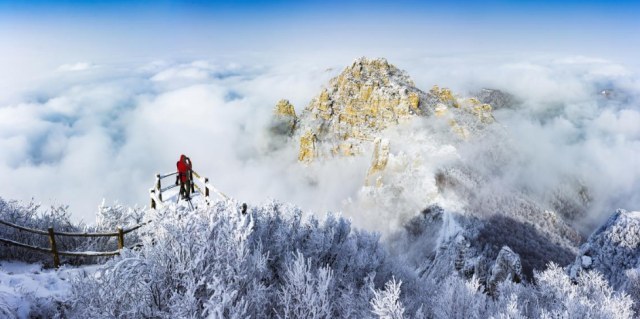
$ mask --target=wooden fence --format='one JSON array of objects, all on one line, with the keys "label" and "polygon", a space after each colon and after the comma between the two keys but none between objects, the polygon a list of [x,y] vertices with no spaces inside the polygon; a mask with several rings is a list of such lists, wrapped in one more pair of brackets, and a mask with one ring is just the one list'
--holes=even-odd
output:
[{"label": "wooden fence", "polygon": [[[210,194],[212,191],[228,201],[229,197],[219,191],[209,183],[209,179],[206,177],[201,177],[196,171],[190,170],[191,188],[191,193],[196,194],[196,190],[203,196],[207,205],[210,205]],[[179,187],[179,184],[173,183],[169,183],[169,186],[163,187],[162,180],[169,177],[176,176],[179,172],[171,172],[173,173],[161,174],[156,174],[156,181],[153,188],[149,189],[151,202],[149,206],[153,209],[155,209],[162,206],[162,204],[166,199],[163,198],[163,193],[176,187]]]},{"label": "wooden fence", "polygon": [[[0,220],[0,224],[23,231],[35,234],[48,236],[50,245],[50,248],[44,248],[21,243],[8,239],[0,238],[0,243],[12,245],[28,249],[52,254],[54,267],[58,268],[60,265],[59,255],[82,257],[90,257],[113,256],[120,254],[120,252],[124,247],[124,235],[136,230],[145,225],[149,224],[150,221],[136,225],[126,230],[120,227],[118,227],[116,232],[98,233],[81,233],[55,232],[51,226],[47,231],[28,228],[4,221]],[[56,236],[81,237],[118,237],[118,250],[114,251],[100,252],[81,252],[59,251],[56,244]]]},{"label": "wooden fence", "polygon": [[[50,248],[37,247],[7,239],[0,238],[0,243],[16,246],[45,253],[51,253],[53,257],[53,262],[55,269],[60,266],[59,255],[82,257],[90,257],[113,256],[118,255],[124,247],[124,235],[136,230],[145,225],[149,224],[151,221],[139,224],[125,230],[119,226],[115,232],[97,233],[79,233],[55,232],[53,228],[48,228],[47,231],[29,228],[21,226],[8,222],[0,220],[0,224],[23,231],[35,234],[48,236],[50,245]],[[118,250],[114,251],[100,252],[81,252],[59,251],[56,244],[56,236],[81,237],[117,237],[118,241]],[[211,190],[228,201],[229,197],[219,191],[210,184],[207,177],[202,177],[196,172],[192,170],[190,177],[192,181],[191,186],[194,193],[196,189],[204,198],[207,205],[211,204],[209,197]],[[162,175],[157,173],[154,188],[150,189],[151,205],[151,209],[156,209],[163,201],[162,193],[179,186],[173,182],[169,186],[162,188],[162,179],[177,175],[177,172]],[[241,213],[246,214],[247,205],[243,204]],[[195,184],[197,180],[201,185]]]}]

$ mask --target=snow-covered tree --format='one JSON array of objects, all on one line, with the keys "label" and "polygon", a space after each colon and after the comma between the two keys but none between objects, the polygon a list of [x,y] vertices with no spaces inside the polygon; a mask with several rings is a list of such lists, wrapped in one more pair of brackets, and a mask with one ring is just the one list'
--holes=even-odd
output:
[{"label": "snow-covered tree", "polygon": [[403,319],[405,310],[401,301],[400,300],[401,287],[402,281],[396,281],[394,277],[393,279],[385,284],[384,290],[375,290],[373,299],[371,301],[371,305],[373,309],[373,313],[381,319]]}]

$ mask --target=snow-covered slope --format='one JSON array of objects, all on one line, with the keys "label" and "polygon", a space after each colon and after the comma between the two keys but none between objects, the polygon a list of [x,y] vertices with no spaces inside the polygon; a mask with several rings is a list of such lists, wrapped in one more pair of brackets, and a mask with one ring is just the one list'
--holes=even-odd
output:
[{"label": "snow-covered slope", "polygon": [[[314,98],[296,121],[297,135],[291,142],[296,144],[300,138],[300,159],[305,162],[322,161],[328,158],[348,160],[348,156],[364,153],[372,154],[371,165],[358,197],[349,201],[345,211],[365,211],[372,221],[363,221],[374,229],[393,234],[407,225],[414,230],[423,226],[418,239],[411,235],[395,235],[406,240],[401,245],[407,248],[404,253],[427,278],[440,279],[456,270],[468,278],[477,277],[483,285],[493,286],[502,279],[531,280],[534,270],[543,270],[550,261],[567,266],[574,258],[582,236],[569,225],[566,215],[580,216],[580,202],[575,200],[572,191],[557,192],[544,201],[523,189],[513,188],[502,184],[509,167],[517,165],[516,150],[505,130],[493,119],[492,106],[482,101],[500,104],[501,109],[517,102],[507,93],[494,90],[482,90],[479,98],[458,96],[448,89],[435,86],[426,92],[418,89],[408,74],[382,59],[359,58],[336,77]],[[555,210],[560,206],[577,210],[567,215]],[[426,213],[432,204],[442,208]],[[568,189],[581,189],[569,183]],[[282,103],[276,109],[293,109],[282,107]]]},{"label": "snow-covered slope", "polygon": [[71,279],[76,278],[81,274],[91,273],[97,266],[86,266],[81,268],[69,267],[64,267],[60,270],[44,269],[38,264],[28,264],[19,262],[1,261],[0,266],[0,318],[46,318],[61,311],[56,307],[63,307],[68,300],[72,293]]},{"label": "snow-covered slope", "polygon": [[624,288],[637,278],[628,278],[640,269],[640,212],[629,212],[621,209],[617,211],[608,219],[606,223],[596,230],[580,248],[579,254],[570,268],[572,277],[579,276],[582,270],[596,270],[603,274],[615,289]]},{"label": "snow-covered slope", "polygon": [[[183,205],[170,205],[158,211],[147,211],[145,218],[154,220],[152,230],[140,236],[142,246],[135,250],[124,249],[122,255],[88,271],[63,268],[59,271],[43,271],[38,267],[19,265],[19,270],[4,268],[0,271],[0,310],[5,318],[49,317],[78,318],[138,318],[143,317],[166,318],[260,318],[269,317],[312,318],[389,318],[390,313],[396,318],[484,318],[507,313],[512,317],[540,318],[572,316],[582,318],[633,318],[631,298],[612,291],[601,275],[582,276],[575,285],[564,270],[555,266],[534,275],[536,286],[518,283],[522,266],[516,253],[508,247],[501,247],[488,272],[488,290],[476,277],[468,280],[453,269],[461,260],[453,246],[471,248],[469,241],[460,236],[467,229],[463,221],[437,207],[430,207],[424,217],[406,230],[416,239],[435,236],[436,240],[431,247],[439,252],[426,275],[401,256],[388,250],[378,235],[353,228],[347,220],[329,215],[324,218],[303,218],[302,211],[292,205],[274,202],[250,207],[244,215],[240,204],[232,201],[214,201],[211,207],[200,205],[194,212]],[[117,208],[110,211],[124,213],[127,209]]]}]

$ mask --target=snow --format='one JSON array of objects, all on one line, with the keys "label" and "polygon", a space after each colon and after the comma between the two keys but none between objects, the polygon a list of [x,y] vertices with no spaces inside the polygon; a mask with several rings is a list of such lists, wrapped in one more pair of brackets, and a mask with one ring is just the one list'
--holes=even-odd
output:
[{"label": "snow", "polygon": [[489,281],[490,285],[495,285],[506,280],[512,281],[514,280],[519,281],[523,278],[521,261],[519,255],[511,250],[508,246],[503,246],[501,249],[491,270],[491,277]]},{"label": "snow", "polygon": [[[241,205],[236,202],[214,201],[210,207],[191,210],[173,203],[160,210],[149,210],[142,220],[155,220],[152,232],[138,238],[144,245],[137,250],[123,250],[122,255],[110,259],[103,265],[76,268],[64,266],[58,270],[43,270],[40,265],[15,262],[0,262],[0,318],[85,318],[144,317],[167,318],[204,317],[228,318],[251,317],[327,318],[486,318],[509,312],[511,318],[539,318],[571,316],[578,318],[633,318],[632,297],[614,292],[606,279],[606,274],[590,271],[572,281],[564,268],[551,264],[547,270],[534,274],[536,285],[520,285],[522,264],[517,253],[504,245],[494,260],[477,261],[493,267],[489,273],[474,272],[491,276],[487,287],[481,277],[465,278],[466,265],[456,272],[458,259],[473,256],[469,242],[474,237],[464,216],[435,207],[424,213],[426,220],[434,223],[427,233],[435,242],[436,236],[444,241],[424,275],[413,272],[404,259],[390,254],[381,243],[378,235],[353,228],[347,220],[328,215],[325,219],[302,218],[304,212],[292,205],[275,202],[250,207],[246,214],[239,214]],[[611,226],[630,226],[625,220],[639,222],[620,212],[601,233],[609,233]],[[120,207],[112,210],[102,209],[111,217],[136,212]],[[594,270],[602,262],[597,255],[591,255]],[[433,249],[434,243],[422,247]]]},{"label": "snow", "polygon": [[[442,227],[439,234],[438,241],[438,247],[443,244],[447,242],[452,238],[459,235],[463,230],[461,226],[456,222],[452,214],[445,212],[443,215],[443,222]],[[461,236],[456,238],[457,242],[461,242],[465,238]]]},{"label": "snow", "polygon": [[79,268],[67,267],[62,267],[58,271],[50,269],[44,270],[40,264],[30,264],[21,262],[9,261],[0,261],[0,317],[17,318],[29,318],[31,310],[38,303],[38,299],[55,300],[65,300],[71,294],[71,285],[69,281],[72,277],[80,273],[91,272],[96,266],[88,266]]},{"label": "snow", "polygon": [[619,289],[627,285],[629,280],[626,274],[627,271],[636,268],[640,259],[640,212],[629,212],[619,209],[609,218],[607,222],[592,234],[588,239],[586,243],[582,245],[579,256],[570,268],[570,273],[574,278],[580,274],[580,270],[585,269],[597,270],[602,273],[614,289]]},{"label": "snow", "polygon": [[632,218],[636,219],[640,219],[640,211],[633,211],[631,212],[627,212],[626,215]]}]

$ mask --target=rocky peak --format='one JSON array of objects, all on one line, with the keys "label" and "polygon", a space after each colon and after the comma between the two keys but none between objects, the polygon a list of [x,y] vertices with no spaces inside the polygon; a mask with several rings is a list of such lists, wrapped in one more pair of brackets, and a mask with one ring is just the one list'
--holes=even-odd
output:
[{"label": "rocky peak", "polygon": [[382,179],[381,172],[386,168],[389,158],[389,140],[387,139],[376,138],[374,141],[374,148],[370,167],[367,173],[367,177],[365,181],[365,185],[371,185],[382,186]]},{"label": "rocky peak", "polygon": [[479,101],[491,105],[495,109],[510,108],[515,106],[519,103],[515,97],[509,93],[495,89],[485,88],[476,93],[476,95]]},{"label": "rocky peak", "polygon": [[523,277],[520,256],[507,246],[503,246],[498,254],[496,260],[491,269],[490,276],[488,283],[490,291],[495,291],[496,286],[501,282],[507,280],[516,282],[520,282]]},{"label": "rocky peak", "polygon": [[297,119],[294,106],[288,101],[290,100],[282,99],[276,104],[276,106],[274,110],[275,115],[278,116]]},{"label": "rocky peak", "polygon": [[[368,59],[363,57],[356,60],[339,75],[331,80],[329,84],[307,107],[301,117],[307,129],[314,134],[319,142],[325,145],[324,149],[312,151],[301,149],[300,156],[302,160],[310,160],[309,156],[303,155],[316,153],[338,155],[353,155],[361,152],[362,141],[372,141],[381,130],[398,123],[416,114],[423,113],[420,108],[421,95],[425,94],[416,88],[413,82],[406,73],[400,70],[383,59]],[[306,130],[304,136],[308,137]]]},{"label": "rocky peak", "polygon": [[427,93],[418,89],[405,71],[399,69],[383,58],[371,59],[364,57],[357,59],[330,82],[309,104],[298,118],[291,117],[287,103],[277,104],[276,117],[288,116],[293,119],[296,138],[300,140],[299,161],[309,162],[317,158],[332,156],[350,156],[363,153],[365,146],[370,144],[377,138],[385,138],[381,133],[386,129],[420,116],[437,115],[448,122],[452,132],[464,140],[478,131],[478,127],[492,122],[491,106],[473,98],[465,99],[456,97],[451,90],[435,86]]},{"label": "rocky peak", "polygon": [[630,212],[623,210],[618,210],[608,221],[591,235],[585,244],[582,245],[574,263],[570,266],[570,275],[574,277],[579,275],[581,271],[596,270],[600,271],[607,279],[614,289],[625,288],[624,285],[631,281],[627,277],[632,270],[640,268],[640,212]]},{"label": "rocky peak", "polygon": [[278,102],[273,110],[273,115],[270,122],[268,124],[268,130],[269,138],[267,146],[269,150],[276,150],[285,146],[294,134],[298,125],[298,118],[296,115],[294,106],[286,99],[283,99]]},{"label": "rocky peak", "polygon": [[272,131],[277,134],[290,136],[294,133],[298,119],[296,115],[294,106],[286,99],[281,99],[276,105],[274,112],[274,116],[271,127]]}]

